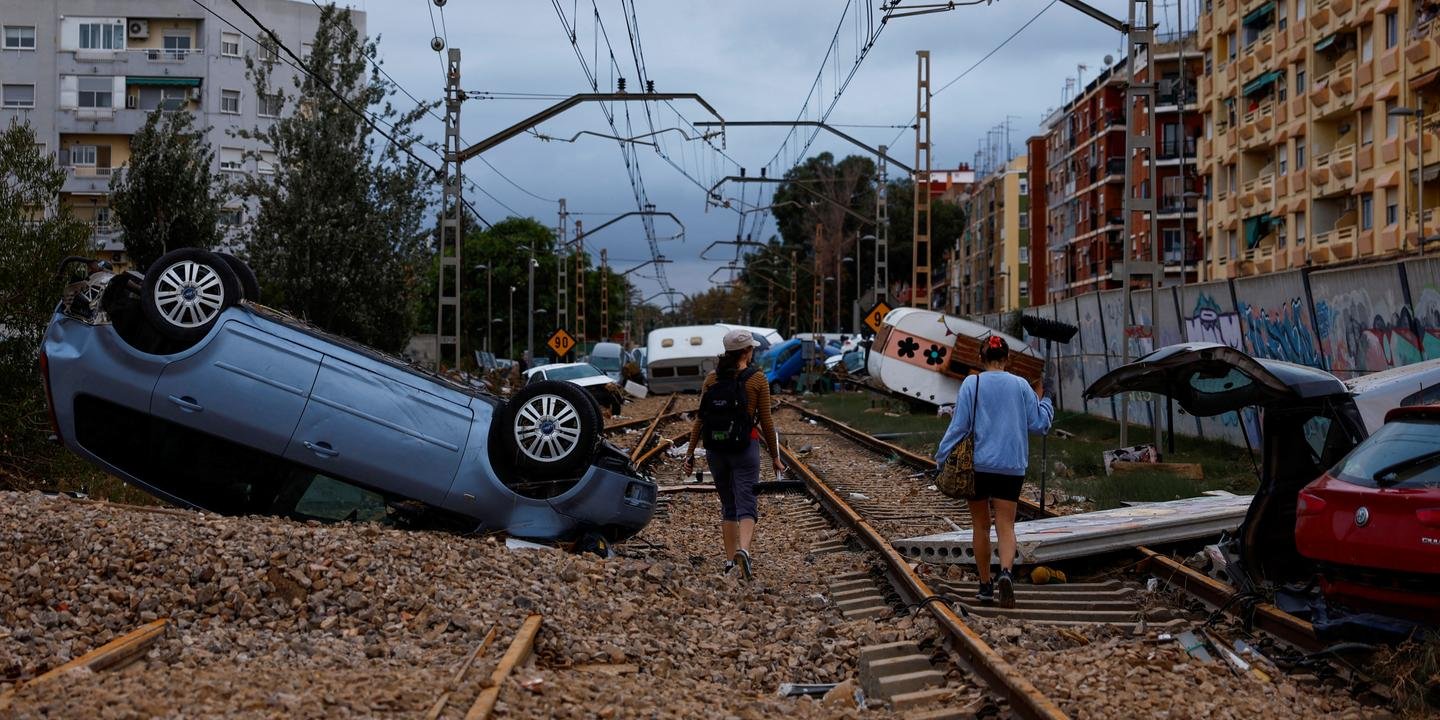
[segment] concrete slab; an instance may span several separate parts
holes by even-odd
[[[1021,522],[1016,523],[1018,561],[1023,564],[1034,564],[1099,554],[1140,546],[1212,536],[1238,527],[1253,497],[1223,493],[1201,497]],[[975,564],[969,528],[963,530],[894,541],[893,546],[907,557],[930,563]],[[992,564],[998,564],[998,547],[992,528]]]

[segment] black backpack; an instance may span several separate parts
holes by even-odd
[[[701,442],[708,452],[737,452],[748,448],[754,423],[747,406],[746,382],[758,371],[752,367],[737,373],[733,371],[717,372],[716,382],[703,393],[698,411],[701,423]]]

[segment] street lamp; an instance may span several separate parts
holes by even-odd
[[[511,359],[515,359],[514,346],[515,335],[513,323],[514,301],[514,293],[518,287],[512,285],[509,289],[510,290],[509,301],[509,313],[507,325],[509,329],[510,340],[509,345],[509,354]]]
[[[474,269],[478,271],[482,270],[486,272],[486,317],[492,317],[491,300],[491,281],[493,272],[493,268],[486,264],[479,264],[474,266]],[[493,323],[486,323],[486,333],[485,350],[492,353],[491,332],[491,327]]]
[[[1424,171],[1423,111],[1423,97],[1420,93],[1416,93],[1416,108],[1403,107],[1397,107],[1389,109],[1386,115],[1402,117],[1414,117],[1417,121],[1417,212],[1417,242],[1422,255],[1426,242],[1426,233],[1424,213],[1423,182]]]

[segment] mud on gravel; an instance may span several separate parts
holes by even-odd
[[[792,518],[815,511],[799,495],[764,495],[755,551],[758,578],[752,583],[721,575],[713,495],[668,496],[663,515],[611,560],[553,550],[509,550],[499,538],[404,531],[373,525],[323,525],[268,518],[228,518],[183,511],[154,511],[30,494],[0,493],[0,692],[156,618],[171,618],[172,626],[139,662],[117,672],[81,672],[18,693],[9,717],[422,717],[444,690],[454,691],[443,717],[462,717],[528,613],[544,615],[534,661],[516,670],[501,692],[497,717],[836,717],[856,710],[775,696],[781,682],[839,682],[851,676],[860,645],[932,636],[928,620],[846,622],[824,599],[826,576],[868,569],[873,559],[853,552],[812,557]],[[493,625],[497,638],[459,687],[448,686],[456,668]]]

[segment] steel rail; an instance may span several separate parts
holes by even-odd
[[[917,469],[927,469],[936,467],[933,459],[875,437],[838,420],[799,405],[783,398],[779,404],[816,420],[844,437],[881,454],[893,455],[905,463]],[[1042,510],[1039,505],[1022,497],[1018,500],[1019,512],[1026,517],[1052,517],[1057,514],[1048,509]]]
[[[1054,702],[1045,696],[992,648],[951,609],[911,567],[908,561],[872,526],[787,447],[781,445],[781,453],[788,468],[799,475],[812,495],[839,522],[847,527],[874,552],[882,557],[895,581],[905,585],[908,593],[919,599],[938,624],[955,642],[955,646],[969,669],[983,680],[990,689],[1007,700],[1011,710],[1020,717],[1038,719],[1056,719],[1069,717]]]
[[[637,444],[632,451],[629,458],[632,464],[637,464],[638,459],[645,451],[663,417],[672,410],[677,398],[675,394],[671,393],[662,407],[653,418]]]

